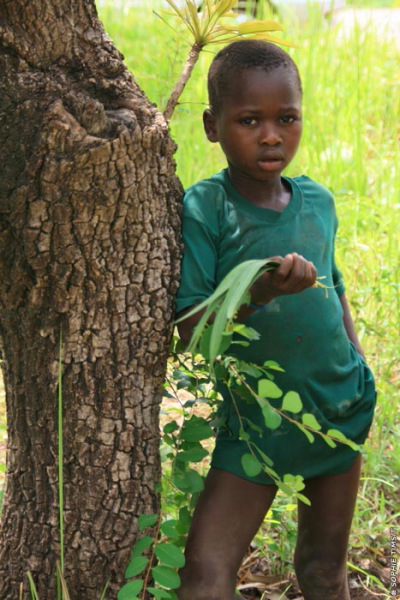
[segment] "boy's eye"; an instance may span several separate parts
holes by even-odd
[[[240,120],[240,123],[245,126],[248,127],[252,126],[256,124],[256,119],[253,117],[245,117]]]
[[[285,124],[293,123],[296,119],[297,118],[292,115],[287,115],[280,117],[280,121]]]

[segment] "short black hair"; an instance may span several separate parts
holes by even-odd
[[[208,73],[208,86],[209,104],[214,113],[218,114],[221,108],[222,98],[233,79],[235,73],[246,70],[256,68],[260,68],[266,72],[270,72],[279,67],[283,67],[292,72],[299,86],[300,93],[302,90],[301,80],[297,66],[288,53],[275,44],[262,40],[247,39],[233,42],[225,47],[217,53],[213,60]]]

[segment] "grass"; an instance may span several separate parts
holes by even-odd
[[[377,380],[379,400],[371,436],[366,445],[362,482],[351,541],[350,562],[365,571],[381,572],[389,553],[389,528],[398,522],[400,509],[396,493],[400,480],[399,415],[400,369],[398,357],[398,341],[400,337],[400,241],[398,231],[400,219],[400,78],[398,69],[400,49],[391,39],[371,31],[356,30],[344,40],[339,30],[330,27],[316,15],[300,30],[292,29],[287,35],[299,45],[292,53],[301,70],[304,86],[304,135],[299,153],[286,174],[293,175],[304,173],[323,183],[334,192],[340,224],[337,246],[337,260],[344,274],[358,332]],[[124,54],[126,63],[149,98],[162,109],[184,62],[188,45],[157,19],[148,7],[130,8],[122,2],[118,6],[102,5],[100,15],[109,33]],[[212,53],[203,52],[170,125],[172,134],[178,145],[176,157],[178,174],[185,187],[225,166],[224,158],[218,147],[207,142],[202,129],[201,116],[207,102],[205,79]],[[288,543],[282,548],[272,526],[257,536],[257,556],[266,555],[271,570],[286,572],[291,551],[295,520],[278,505],[277,511],[285,514]],[[0,447],[5,434],[4,400],[0,399]],[[375,581],[364,579],[378,593],[383,593]],[[371,1],[362,6],[390,5]],[[0,464],[0,479],[5,466],[3,460]]]

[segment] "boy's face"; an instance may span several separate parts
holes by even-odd
[[[231,179],[267,181],[278,178],[293,158],[297,150],[302,131],[301,110],[301,93],[294,73],[288,69],[279,67],[267,73],[259,67],[238,73],[221,99],[221,108],[217,117],[210,111],[204,112],[204,126],[208,139],[212,142],[219,142],[228,162]]]

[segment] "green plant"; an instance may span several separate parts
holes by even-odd
[[[243,22],[234,21],[226,24],[222,19],[228,17],[238,17],[230,11],[238,4],[238,0],[203,0],[200,14],[195,0],[186,0],[185,5],[182,9],[172,0],[167,0],[173,12],[169,13],[178,18],[189,32],[193,42],[188,42],[191,46],[188,57],[181,74],[173,89],[164,111],[164,116],[166,120],[170,119],[187,82],[203,48],[208,45],[229,43],[243,37],[248,37],[260,39],[265,39],[289,46],[294,46],[289,42],[270,35],[269,31],[282,31],[283,27],[274,21],[262,21],[258,20]]]
[[[64,485],[63,468],[63,405],[62,382],[62,330],[60,330],[58,372],[57,424],[58,438],[57,450],[58,466],[58,484],[59,506],[59,526],[60,548],[60,559],[56,564],[57,600],[71,600],[66,581],[64,577],[64,498],[63,489]],[[28,570],[27,577],[32,600],[40,600],[34,581],[32,574]],[[100,596],[100,600],[104,600],[109,583],[108,580]],[[20,590],[20,597],[22,600],[23,594],[23,583],[21,583]]]

